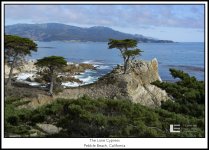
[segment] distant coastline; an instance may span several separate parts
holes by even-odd
[[[43,24],[19,24],[9,25],[5,26],[5,33],[8,34],[18,35],[19,36],[29,38],[35,41],[45,41],[43,42],[52,41],[79,41],[86,42],[90,41],[95,42],[107,42],[110,38],[122,40],[123,39],[134,39],[142,43],[172,43],[175,41],[169,40],[163,40],[145,36],[137,34],[132,34],[120,32],[108,27],[100,26],[95,26],[87,28],[80,27],[63,24],[57,23],[47,23]]]

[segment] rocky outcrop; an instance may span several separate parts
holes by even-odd
[[[15,75],[22,72],[36,72],[37,70],[36,66],[34,65],[35,61],[36,60],[32,60],[24,62],[22,66],[21,65],[18,69],[16,68],[13,69],[13,75]],[[5,73],[4,71],[5,75],[5,78],[9,78],[8,77],[10,71],[10,67],[6,64],[5,65]]]
[[[157,107],[161,105],[161,101],[166,101],[169,97],[165,91],[151,84],[153,82],[157,80],[162,81],[158,73],[158,62],[156,58],[150,61],[146,61],[136,60],[130,63],[128,72],[125,74],[123,74],[123,66],[117,66],[113,71],[106,75],[102,77],[96,82],[93,84],[80,87],[72,89],[67,89],[55,97],[70,98],[77,98],[86,95],[93,98],[98,98],[103,97],[101,98],[121,99],[125,99],[150,107]]]

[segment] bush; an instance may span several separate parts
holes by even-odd
[[[184,134],[175,135],[175,137],[190,137],[203,135],[204,132],[203,123],[199,120],[195,118],[182,115],[178,115],[172,112],[160,109],[155,109],[155,110],[147,108],[138,104],[134,104],[128,101],[114,100],[107,100],[103,99],[93,100],[87,97],[85,97],[78,100],[65,100],[53,103],[50,108],[53,108],[53,106],[57,106],[57,103],[64,105],[63,106],[61,111],[60,107],[51,115],[51,118],[57,114],[59,114],[62,112],[66,112],[59,117],[57,125],[65,129],[60,133],[55,135],[58,137],[120,137],[174,137],[174,135],[167,132],[169,129],[170,124],[180,123],[181,124],[199,124],[197,134],[195,131],[192,135],[184,133]]]
[[[204,117],[204,109],[205,99],[204,86],[204,82],[202,81],[197,81],[195,77],[191,77],[186,73],[182,71],[173,69],[170,69],[171,73],[174,78],[179,78],[180,80],[179,82],[173,83],[159,82],[159,81],[152,83],[155,85],[165,90],[168,94],[172,96],[174,100],[173,101],[169,101],[163,102],[161,108],[162,108],[171,112],[172,112],[189,115],[195,117]]]
[[[18,125],[19,119],[17,116],[9,116],[6,121],[10,124],[15,126]]]

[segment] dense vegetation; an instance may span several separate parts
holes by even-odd
[[[28,102],[17,98],[7,98],[5,102],[5,135],[7,136],[12,133],[24,136],[29,136],[37,130],[36,123],[42,123],[53,124],[63,129],[57,134],[47,135],[41,134],[38,136],[49,137],[204,137],[205,132],[204,130],[205,126],[204,115],[204,82],[195,80],[196,79],[181,71],[170,69],[171,73],[175,77],[181,78],[177,83],[162,83],[156,82],[154,83],[167,91],[173,98],[173,99],[163,103],[161,108],[153,109],[125,100],[99,99],[93,100],[87,97],[83,97],[77,100],[59,99],[51,104],[46,105],[33,110],[17,108]],[[181,124],[181,133],[170,133],[169,128],[170,124]]]
[[[5,134],[11,133],[16,134],[20,134],[24,136],[29,136],[36,128],[36,123],[45,123],[54,124],[64,129],[58,134],[52,135],[47,135],[47,137],[204,137],[204,120],[200,118],[197,118],[185,115],[178,114],[161,109],[151,109],[139,104],[135,104],[125,100],[106,100],[102,99],[94,100],[84,97],[77,100],[70,100],[60,99],[50,105],[44,106],[34,110],[24,109],[16,109],[17,106],[22,105],[21,101],[11,99],[6,101],[5,114]],[[177,123],[188,125],[198,125],[192,132],[170,133],[169,130],[169,125]]]
[[[183,71],[172,69],[169,70],[174,78],[179,78],[180,80],[175,83],[163,82],[161,83],[158,81],[152,84],[154,84],[161,88],[166,90],[166,92],[174,99],[162,103],[162,108],[171,112],[173,112],[187,115],[200,118],[204,118],[205,111],[205,86],[203,81],[198,81],[195,77],[191,77],[186,73],[183,72]]]

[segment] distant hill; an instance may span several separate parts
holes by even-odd
[[[12,34],[24,37],[30,38],[37,41],[69,41],[73,40],[80,41],[86,41],[103,42],[107,42],[109,38],[118,39],[126,39],[128,38],[135,39],[140,42],[149,43],[153,42],[154,43],[171,43],[174,41],[166,40],[160,40],[149,37],[146,37],[142,35],[134,34],[129,34],[120,32],[107,27],[100,26],[96,26],[88,28],[84,28],[68,25],[56,23],[48,23],[44,24],[21,24],[9,25],[5,27],[5,30],[6,34]]]

